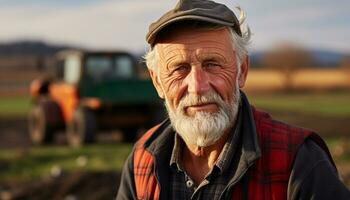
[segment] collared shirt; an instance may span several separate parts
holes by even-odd
[[[173,148],[170,160],[170,166],[171,170],[169,186],[169,195],[170,199],[219,199],[229,182],[233,177],[235,172],[232,170],[228,170],[230,166],[239,142],[240,136],[242,119],[241,115],[241,111],[239,111],[236,124],[233,129],[220,154],[215,164],[209,173],[205,177],[204,179],[198,186],[194,184],[194,181],[188,176],[186,172],[183,168],[183,164],[181,162],[182,151],[184,148],[185,143],[177,133],[175,133],[174,147]]]

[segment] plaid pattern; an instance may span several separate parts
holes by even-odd
[[[242,194],[242,183],[240,183],[240,187],[234,188],[233,195],[233,199],[236,199],[245,195],[246,199],[287,199],[287,194],[288,182],[295,155],[299,147],[307,137],[314,134],[312,132],[306,129],[291,126],[281,122],[273,120],[267,113],[256,111],[258,110],[253,109],[254,118],[257,130],[259,145],[261,149],[261,157],[257,160],[256,164],[249,169],[247,174],[249,182],[248,183],[247,194]]]
[[[153,173],[154,163],[154,159],[152,155],[147,151],[143,147],[144,142],[150,137],[159,126],[159,125],[152,128],[144,134],[144,135],[138,142],[135,149],[134,154],[134,167],[133,167],[137,198],[140,199],[152,199],[156,200],[159,199],[159,187],[155,177]]]
[[[298,148],[308,136],[317,143],[321,142],[320,148],[325,146],[321,138],[312,132],[304,129],[292,127],[288,125],[272,120],[270,116],[266,113],[258,111],[253,108],[253,116],[258,136],[258,141],[261,148],[261,156],[254,165],[249,168],[242,180],[247,180],[247,190],[242,185],[241,181],[232,186],[231,194],[232,199],[286,199],[287,193],[288,180],[294,157]],[[152,156],[147,150],[143,148],[143,143],[150,137],[157,127],[156,127],[147,132],[138,143],[134,153],[134,173],[135,183],[138,199],[159,199],[159,184],[156,180],[154,172],[154,160]],[[208,199],[203,189],[203,194],[196,196],[195,194],[194,198],[201,199],[199,198]],[[215,176],[210,176],[209,181],[214,181]],[[186,200],[188,194],[185,193],[184,197]],[[324,149],[327,154],[329,149]],[[177,181],[181,183],[185,179]],[[216,198],[214,191],[213,197]]]

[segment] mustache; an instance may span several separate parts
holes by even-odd
[[[192,106],[205,104],[214,103],[220,106],[224,105],[225,103],[219,94],[214,91],[212,91],[202,95],[188,94],[185,96],[180,100],[178,108],[182,109],[186,107]]]

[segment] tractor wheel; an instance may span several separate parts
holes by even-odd
[[[94,112],[87,108],[78,108],[73,114],[72,120],[68,123],[67,130],[67,139],[69,144],[74,147],[78,147],[84,144],[89,143],[93,143],[95,140],[95,136],[97,128],[96,123]]]
[[[50,100],[46,99],[41,101],[32,108],[29,113],[28,121],[28,125],[30,138],[33,144],[37,145],[51,143],[54,137],[54,133],[63,121],[60,109],[58,105],[54,102]]]

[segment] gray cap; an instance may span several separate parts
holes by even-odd
[[[242,36],[238,20],[234,13],[225,5],[208,0],[179,0],[179,1],[174,8],[166,13],[159,19],[153,23],[149,26],[149,30],[146,36],[146,40],[152,47],[156,39],[158,33],[165,28],[171,24],[173,24],[176,22],[188,20],[195,21],[199,21],[208,22],[220,25],[233,27],[238,35]]]

